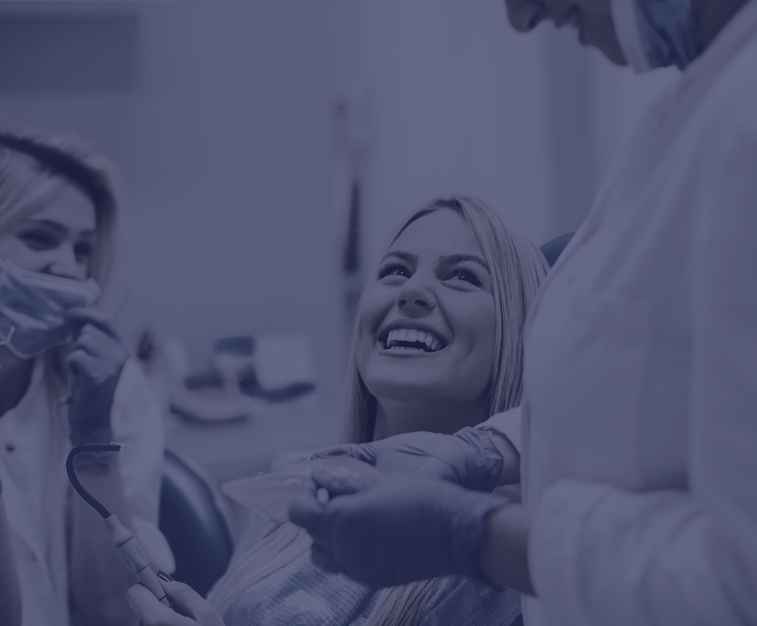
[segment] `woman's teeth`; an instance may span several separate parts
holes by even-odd
[[[441,341],[431,333],[419,330],[399,328],[390,330],[384,343],[384,347],[388,350],[426,352],[434,352],[439,350],[444,347]]]

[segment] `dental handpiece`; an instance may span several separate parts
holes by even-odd
[[[125,565],[138,579],[161,603],[171,608],[170,602],[157,576],[150,566],[146,555],[131,531],[126,528],[121,524],[116,515],[112,514],[82,486],[76,475],[73,465],[73,461],[76,455],[84,451],[98,452],[103,451],[118,452],[122,447],[119,443],[101,444],[94,444],[90,443],[77,446],[69,453],[66,463],[66,468],[70,482],[79,495],[101,515],[110,532],[112,543]]]

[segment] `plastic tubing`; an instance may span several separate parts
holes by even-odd
[[[150,590],[161,603],[170,608],[171,604],[157,577],[150,567],[148,559],[132,532],[125,528],[120,522],[116,516],[111,514],[107,509],[82,486],[76,475],[72,462],[79,453],[88,451],[95,452],[107,451],[116,452],[121,451],[122,445],[117,443],[102,444],[92,443],[87,443],[74,447],[69,454],[66,461],[66,468],[69,479],[77,493],[103,517],[111,535],[112,544],[129,570],[136,575],[143,586]]]
[[[121,444],[115,443],[102,444],[96,443],[86,443],[81,445],[74,447],[69,454],[66,461],[66,469],[70,482],[79,495],[89,504],[105,519],[111,516],[110,512],[82,486],[76,475],[73,465],[74,458],[80,453],[88,451],[96,452],[103,451],[117,452],[121,450]]]

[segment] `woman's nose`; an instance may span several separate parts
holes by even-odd
[[[438,301],[436,295],[429,282],[415,274],[404,283],[397,297],[396,302],[398,307],[408,313],[415,312],[421,313],[433,310]]]
[[[506,0],[509,21],[516,30],[523,33],[531,31],[541,22],[546,18],[547,14],[546,7],[542,1],[534,0]]]

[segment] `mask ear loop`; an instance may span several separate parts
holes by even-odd
[[[7,336],[4,340],[0,340],[0,346],[8,345],[11,341],[12,337],[15,332],[15,326],[11,326],[10,330]],[[58,400],[51,405],[57,408],[71,401],[69,396],[66,396]]]
[[[10,330],[6,339],[0,341],[0,346],[8,345],[10,342],[13,335],[15,331],[15,326],[11,326]]]
[[[10,330],[7,336],[4,340],[0,340],[0,346],[2,346],[10,344],[12,337],[15,332],[15,326],[11,326]],[[66,396],[53,403],[52,406],[57,408],[61,406],[70,402],[70,396]]]
[[[11,326],[10,330],[6,339],[0,341],[0,346],[3,346],[9,344],[12,337],[15,331],[15,327]],[[2,371],[2,369],[0,366],[0,371]]]

